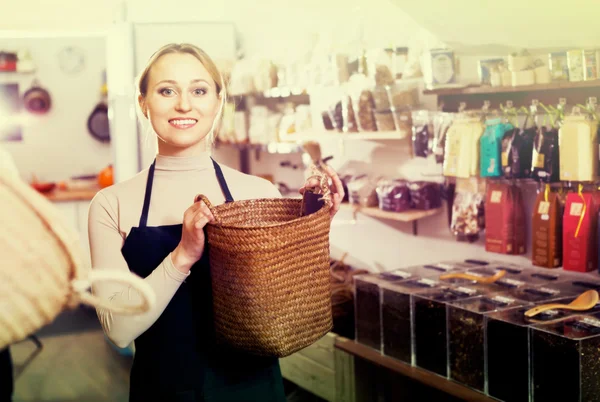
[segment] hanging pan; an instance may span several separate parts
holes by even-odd
[[[102,99],[96,106],[88,118],[87,124],[89,133],[100,142],[110,142],[110,133],[108,113],[108,107],[106,101],[106,85],[103,85],[101,93],[102,93]]]
[[[27,90],[23,96],[23,103],[26,110],[31,113],[38,114],[46,114],[50,110],[51,106],[51,98],[49,93],[47,90],[40,86],[37,80],[34,80],[31,88]]]

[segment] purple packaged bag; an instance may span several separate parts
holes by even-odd
[[[408,187],[410,191],[411,202],[414,209],[423,210],[435,209],[441,207],[442,194],[441,187],[438,183],[419,181],[410,183]]]
[[[410,191],[408,187],[408,182],[404,180],[379,180],[376,191],[378,196],[379,208],[384,211],[401,212],[405,211],[411,208],[411,198]]]

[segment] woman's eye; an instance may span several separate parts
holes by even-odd
[[[194,95],[197,95],[198,96],[206,94],[206,90],[201,88],[200,88],[193,90]]]
[[[170,96],[174,94],[174,91],[172,89],[168,88],[163,88],[165,89],[161,89],[160,92],[161,94],[166,96]]]

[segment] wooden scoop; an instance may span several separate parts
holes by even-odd
[[[439,278],[442,280],[458,278],[459,279],[463,279],[475,281],[480,283],[489,284],[493,283],[505,276],[506,272],[505,270],[500,270],[492,276],[486,277],[482,277],[475,275],[463,273],[454,273],[442,275]]]
[[[524,313],[526,317],[532,317],[540,313],[548,310],[559,309],[563,309],[579,311],[584,311],[592,308],[598,303],[599,299],[599,293],[595,290],[588,290],[580,295],[568,305],[564,304],[555,303],[537,306],[529,310]]]

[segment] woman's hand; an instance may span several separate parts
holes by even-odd
[[[331,220],[339,210],[342,201],[345,195],[342,182],[336,172],[330,167],[324,164],[323,163],[322,168],[332,182],[331,193],[331,198],[332,204],[330,210]],[[319,188],[321,183],[315,178],[307,180],[303,187],[300,190],[300,194],[304,194],[304,190],[311,188]]]
[[[176,269],[182,272],[186,273],[191,269],[192,265],[200,259],[204,251],[205,245],[205,241],[204,228],[208,222],[214,221],[214,217],[209,209],[203,201],[196,202],[185,211],[183,221],[182,236],[179,244],[172,254],[172,261]]]

